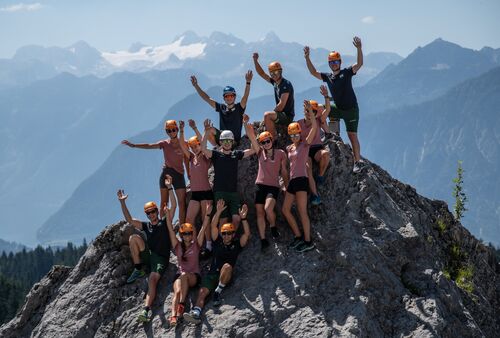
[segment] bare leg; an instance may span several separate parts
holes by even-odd
[[[151,272],[149,278],[148,288],[148,292],[145,299],[145,306],[150,307],[151,307],[154,301],[156,294],[156,289],[158,282],[160,279],[160,274],[156,272]]]
[[[238,215],[232,215],[232,223],[235,227],[236,232],[238,230],[241,219],[242,218]]]
[[[319,150],[315,155],[315,161],[320,163],[319,164],[319,176],[324,176],[330,160],[330,153],[326,150]]]
[[[193,273],[183,273],[180,277],[181,286],[180,291],[181,289],[180,296],[180,300],[178,300],[182,303],[184,302],[187,296],[190,287],[194,286],[196,283],[196,275]]]
[[[186,209],[186,191],[186,188],[176,189],[175,192],[177,199],[179,210],[179,214],[178,212],[179,218],[179,222],[182,223],[180,224],[185,223]]]
[[[196,220],[196,218],[200,210],[200,202],[192,200],[191,199],[188,205],[186,217],[186,222],[191,224],[194,225]]]
[[[160,219],[164,217],[164,207],[166,204],[168,200],[168,189],[166,188],[160,188],[160,195],[161,197],[159,215],[160,215]]]
[[[196,306],[200,308],[201,310],[204,307],[206,298],[209,294],[210,292],[208,288],[204,287],[201,287],[198,296],[196,303]]]
[[[181,282],[180,278],[179,278],[175,280],[173,287],[174,293],[172,301],[171,314],[172,317],[177,316],[177,311],[176,313],[177,306],[179,302],[181,294]]]
[[[264,207],[267,219],[270,225],[270,227],[275,227],[276,225],[276,215],[274,210],[276,202],[275,198],[269,197],[265,199],[265,207]]]
[[[143,240],[139,235],[135,234],[134,234],[129,237],[129,246],[132,258],[134,264],[139,264],[141,263],[140,258],[140,252],[144,250],[145,250],[145,244]]]
[[[295,237],[300,237],[301,233],[299,229],[296,221],[292,213],[291,212],[291,207],[295,199],[295,195],[288,192],[286,192],[285,197],[282,208],[282,212],[286,219],[289,225],[290,226]]]
[[[232,267],[230,264],[226,263],[222,266],[221,270],[219,280],[220,283],[228,285],[227,284],[231,280],[232,274]]]
[[[313,176],[312,166],[312,162],[310,157],[308,157],[307,163],[306,167],[307,167],[308,180],[310,189],[312,194],[317,195],[318,195],[316,184],[316,183]]]
[[[310,227],[311,229],[310,222],[307,210],[307,192],[303,191],[300,191],[295,194],[298,212],[300,216],[304,232],[304,240],[307,241],[311,241]]]
[[[272,135],[275,140],[277,136],[275,125],[275,121],[277,117],[277,113],[273,111],[269,111],[264,113],[264,122],[266,130],[270,132]]]
[[[255,204],[257,217],[257,223],[260,239],[265,239],[265,225],[266,227],[265,217],[264,204]]]
[[[206,215],[206,209],[207,205],[212,204],[212,201],[210,200],[202,200],[201,203],[201,211],[202,217],[201,215],[202,221],[202,223],[205,219]],[[205,241],[207,240],[211,240],[211,231],[210,226],[207,226],[205,232]]]
[[[353,152],[354,160],[355,161],[359,161],[360,159],[360,146],[358,138],[356,132],[348,132],[348,137],[349,137]]]

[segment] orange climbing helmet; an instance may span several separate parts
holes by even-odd
[[[226,223],[222,225],[221,229],[221,233],[228,232],[234,232],[235,230],[235,228],[233,224],[231,223]]]
[[[311,106],[311,107],[315,112],[319,109],[319,105],[317,101],[313,100],[309,100],[309,102]]]
[[[261,142],[266,139],[268,138],[272,140],[271,141],[273,140],[272,134],[269,132],[267,131],[263,131],[265,132],[260,133],[258,137],[258,141]]]
[[[193,148],[197,145],[200,145],[200,141],[199,141],[197,136],[192,136],[194,137],[189,138],[188,142],[187,142],[190,147]]]
[[[337,51],[333,51],[329,53],[328,58],[328,62],[335,61],[341,61],[341,57],[340,53],[336,52]]]
[[[154,210],[156,210],[154,209],[158,210],[158,208],[155,202],[153,201],[151,201],[144,204],[144,212],[148,213],[146,212]]]
[[[301,132],[301,128],[298,122],[293,122],[288,125],[288,134],[291,135],[296,134],[300,134]]]
[[[167,120],[165,123],[165,129],[168,129],[173,128],[177,129],[177,124],[175,120]]]
[[[186,233],[189,232],[193,232],[193,225],[189,223],[182,223],[180,226],[179,230],[180,234]]]
[[[268,65],[268,69],[270,73],[271,72],[279,70],[280,70],[281,72],[282,68],[281,64],[277,61],[273,61]]]

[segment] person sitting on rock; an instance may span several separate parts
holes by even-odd
[[[354,36],[353,43],[357,50],[357,62],[348,68],[341,69],[341,57],[339,53],[335,51],[330,52],[328,56],[328,63],[332,73],[321,73],[316,70],[310,59],[310,47],[304,46],[304,54],[309,72],[315,77],[327,83],[334,102],[330,114],[330,120],[344,119],[348,136],[350,140],[353,152],[354,160],[353,173],[359,173],[366,164],[360,157],[360,146],[357,133],[359,118],[359,109],[357,99],[352,86],[352,77],[357,74],[363,63],[362,43],[360,38]]]
[[[220,150],[211,150],[207,148],[207,140],[210,130],[211,122],[207,119],[205,122],[205,133],[202,141],[201,148],[206,157],[211,159],[214,167],[214,183],[213,188],[215,200],[223,199],[227,208],[226,212],[222,216],[221,223],[227,223],[230,216],[232,218],[231,222],[237,230],[240,222],[238,211],[240,207],[240,198],[237,190],[238,172],[238,164],[239,160],[249,157],[255,153],[254,149],[236,150],[232,150],[234,141],[234,134],[229,130],[221,131],[220,140],[221,145]],[[253,127],[248,124],[244,124],[248,133],[254,133]]]
[[[211,235],[214,242],[214,251],[210,268],[209,273],[202,278],[201,287],[197,299],[196,304],[190,312],[183,315],[186,321],[198,324],[201,323],[201,313],[204,306],[206,297],[213,292],[213,302],[216,307],[221,306],[221,294],[224,289],[231,281],[237,258],[243,247],[245,247],[250,236],[250,230],[247,218],[248,207],[244,204],[239,211],[243,226],[244,232],[239,239],[235,238],[236,227],[230,223],[223,224],[220,229],[220,235],[218,227],[219,219],[226,206],[223,200],[218,200],[216,211],[211,223]]]
[[[168,191],[164,183],[166,175],[170,175],[173,179],[173,184],[179,207],[179,219],[180,223],[185,223],[186,205],[186,188],[184,176],[184,167],[183,165],[184,155],[180,147],[177,135],[178,133],[178,128],[175,120],[167,120],[165,123],[165,130],[170,139],[162,140],[156,143],[150,143],[134,144],[127,140],[123,140],[121,143],[133,148],[148,149],[162,149],[164,157],[164,166],[159,181],[161,198],[160,211],[160,217],[163,217],[163,209],[166,204],[168,196]]]
[[[253,148],[257,154],[259,166],[256,181],[255,205],[256,209],[258,230],[261,241],[261,250],[264,251],[269,245],[265,235],[266,217],[270,225],[271,235],[275,240],[280,236],[276,226],[276,215],[274,210],[280,189],[279,176],[282,176],[285,188],[288,184],[287,157],[285,151],[273,147],[273,138],[270,132],[264,131],[258,135],[258,143],[252,133],[250,138]]]
[[[151,318],[149,313],[156,295],[156,288],[159,281],[166,269],[169,261],[171,244],[167,225],[167,217],[159,218],[158,208],[155,202],[147,202],[144,206],[144,211],[150,222],[143,222],[132,217],[126,205],[127,196],[123,190],[118,190],[117,195],[121,205],[122,212],[127,222],[146,235],[146,241],[138,234],[132,234],[129,238],[129,245],[132,258],[134,265],[134,269],[126,283],[132,283],[138,279],[144,277],[146,274],[145,270],[150,271],[148,282],[148,289],[143,310],[139,314],[138,321],[143,322],[149,322]],[[166,184],[170,192],[170,197],[171,205],[170,209],[165,207],[167,214],[173,216],[175,212],[175,198],[171,186],[171,177],[166,177]]]
[[[288,125],[288,133],[292,141],[291,145],[287,147],[288,156],[290,163],[290,182],[289,182],[282,208],[282,212],[291,228],[295,237],[289,247],[295,249],[300,252],[304,252],[315,248],[311,238],[311,225],[307,210],[307,193],[309,189],[307,168],[307,164],[310,145],[313,141],[317,131],[318,126],[317,121],[314,117],[309,101],[304,100],[304,109],[307,111],[308,117],[311,121],[311,129],[304,140],[301,136],[301,128],[299,123],[295,122]],[[294,201],[295,201],[304,231],[304,236],[303,238],[297,223],[291,211],[291,208]]]
[[[264,122],[266,130],[270,132],[274,139],[278,138],[275,125],[279,125],[286,126],[293,121],[295,115],[294,106],[294,90],[290,81],[282,77],[282,67],[280,63],[276,61],[270,63],[268,67],[269,75],[265,73],[258,61],[259,56],[258,52],[253,54],[253,59],[256,71],[264,80],[270,83],[274,86],[274,93],[276,105],[273,111],[264,112]]]
[[[208,133],[208,139],[212,145],[220,145],[219,139],[222,130],[230,130],[234,136],[235,147],[239,144],[241,137],[241,130],[245,114],[244,114],[250,90],[250,86],[253,76],[252,71],[249,70],[245,75],[246,84],[244,93],[240,102],[235,104],[236,96],[236,90],[231,86],[226,86],[223,90],[223,94],[224,104],[215,101],[205,92],[201,89],[195,76],[191,76],[191,82],[200,97],[219,113],[219,129],[212,127],[211,128]]]
[[[325,123],[327,117],[330,110],[330,104],[328,96],[328,92],[326,86],[321,86],[320,92],[325,98],[325,104],[320,113],[320,108],[318,102],[314,100],[309,101],[313,112],[313,116],[315,116],[318,126],[317,130],[309,150],[308,167],[308,176],[309,186],[312,193],[310,200],[311,204],[316,205],[320,204],[321,200],[317,190],[317,185],[321,185],[324,181],[324,175],[328,166],[330,158],[330,153],[325,148],[321,140],[320,126]],[[305,140],[312,126],[311,121],[308,117],[310,115],[305,110],[303,119],[297,120],[301,128],[301,138]],[[319,164],[318,174],[314,179],[312,169],[313,161]]]
[[[211,161],[204,154],[201,150],[201,143],[202,135],[197,129],[195,121],[191,119],[188,122],[190,127],[192,128],[196,135],[190,138],[188,141],[189,150],[184,139],[184,122],[179,120],[180,133],[179,137],[180,145],[185,157],[189,160],[188,174],[190,181],[191,197],[187,209],[186,222],[194,225],[201,208],[201,219],[205,220],[205,212],[209,204],[212,204],[213,198],[213,193],[210,185],[208,172],[211,165]],[[203,257],[207,256],[211,250],[210,228],[207,226],[205,235],[206,241],[206,251],[204,251]]]
[[[196,230],[194,226],[189,223],[182,223],[179,228],[180,241],[176,238],[172,223],[167,216],[167,224],[172,247],[177,257],[178,267],[178,271],[174,278],[173,289],[174,293],[173,295],[170,322],[170,326],[176,326],[179,318],[183,318],[185,304],[184,303],[190,288],[199,285],[201,279],[199,261],[199,257],[200,249],[203,244],[206,229],[209,228],[210,216],[212,209],[212,204],[207,204],[204,214],[208,215],[204,218],[202,226],[199,233],[194,241]]]

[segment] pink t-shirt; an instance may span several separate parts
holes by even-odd
[[[199,256],[200,248],[197,241],[193,240],[191,245],[185,251],[183,256],[182,253],[182,246],[180,242],[176,245],[175,249],[175,253],[177,257],[178,263],[178,273],[188,272],[191,273],[200,273],[199,260]]]
[[[301,141],[296,148],[293,144],[287,147],[289,162],[290,160],[290,175],[291,179],[299,177],[308,177],[307,173],[307,169],[306,167],[310,145],[305,141]]]
[[[301,140],[304,142],[312,127],[312,123],[308,127],[306,124],[305,119],[302,119],[298,121],[298,122],[301,128]],[[321,127],[321,117],[317,117],[316,119],[317,123],[317,130],[311,145],[322,145],[321,137],[320,133]]]
[[[198,155],[191,153],[190,158],[189,166],[190,170],[190,179],[191,191],[206,191],[211,190],[208,177],[208,172],[211,165],[211,161],[205,157],[201,151]]]
[[[182,151],[178,143],[173,144],[171,139],[165,139],[167,140],[162,140],[157,143],[163,151],[164,157],[164,167],[172,168],[182,175],[184,174],[183,160],[184,156]]]
[[[273,158],[267,157],[266,152],[261,149],[258,155],[258,159],[259,167],[257,176],[256,183],[265,185],[279,187],[279,174],[282,160],[287,157],[284,151],[280,149],[274,149],[274,154]]]

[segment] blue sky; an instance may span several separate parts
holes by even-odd
[[[409,1],[405,0],[369,1],[361,0],[351,4],[347,1],[328,0],[292,1],[273,1],[255,0],[251,1],[191,0],[172,1],[146,0],[88,0],[84,1],[64,0],[7,1],[0,0],[0,58],[12,57],[16,49],[27,44],[37,44],[45,46],[67,46],[79,40],[84,40],[102,51],[126,49],[134,42],[139,41],[147,44],[158,45],[171,42],[173,38],[187,30],[192,30],[205,37],[215,30],[230,33],[246,41],[256,41],[270,31],[274,31],[281,39],[329,49],[351,50],[350,40],[354,34],[363,38],[365,51],[393,51],[405,56],[418,46],[422,46],[439,37],[470,48],[479,49],[485,46],[500,48],[499,0],[466,1],[462,0],[431,0]]]

